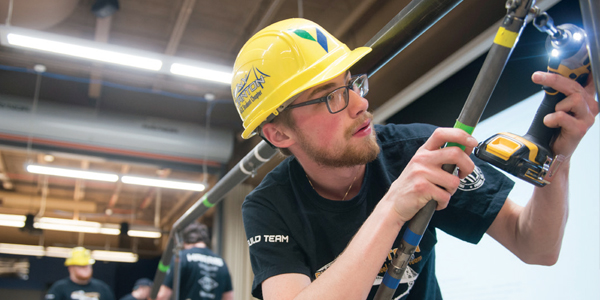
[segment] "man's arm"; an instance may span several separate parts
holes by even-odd
[[[171,297],[172,293],[172,289],[164,285],[161,285],[158,292],[156,300],[169,300]]]
[[[370,291],[374,281],[390,250],[403,224],[412,218],[417,211],[432,199],[437,199],[439,209],[446,208],[451,195],[457,190],[460,179],[442,170],[442,164],[455,164],[460,167],[461,177],[465,177],[473,171],[474,166],[468,155],[457,147],[439,148],[447,142],[454,142],[467,146],[467,154],[478,143],[461,129],[437,129],[429,140],[419,149],[398,179],[393,184],[343,252],[325,272],[312,282],[308,276],[301,274],[282,274],[268,278],[262,284],[263,295],[265,300],[278,299],[365,299]]]
[[[557,262],[568,214],[568,196],[569,160],[575,149],[589,128],[593,125],[595,117],[598,113],[598,103],[594,100],[595,90],[590,76],[588,85],[584,88],[574,81],[555,74],[536,72],[532,78],[535,83],[546,85],[564,93],[568,97],[557,104],[555,113],[549,114],[544,120],[546,126],[554,128],[560,127],[561,131],[552,146],[553,151],[566,157],[553,179],[552,183],[542,188],[536,187],[530,200],[525,207],[521,207],[508,199],[487,232],[491,236],[498,241],[523,261],[532,264],[552,265]]]

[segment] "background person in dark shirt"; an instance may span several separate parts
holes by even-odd
[[[100,300],[115,300],[113,293],[107,284],[98,279],[92,278],[93,272],[92,266],[95,262],[89,250],[82,247],[76,247],[71,250],[65,262],[69,272],[69,277],[59,280],[52,285],[45,296],[45,300],[69,300],[73,299]]]
[[[183,230],[184,249],[180,254],[180,282],[179,299],[202,300],[233,300],[233,291],[229,272],[224,260],[208,248],[210,241],[207,226],[197,223],[192,223]],[[174,268],[170,268],[164,281],[160,288],[157,296],[157,300],[166,300],[170,299],[173,292],[173,272]]]

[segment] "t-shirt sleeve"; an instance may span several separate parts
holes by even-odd
[[[306,259],[306,255],[298,241],[291,234],[290,226],[299,226],[300,224],[291,223],[293,218],[289,212],[281,212],[267,201],[249,195],[246,199],[242,207],[242,212],[244,225],[248,241],[251,262],[254,274],[254,278],[252,290],[252,295],[257,298],[262,298],[262,294],[261,285],[264,280],[276,275],[288,273],[297,273],[304,274],[310,277],[310,269]],[[286,215],[291,218],[285,220],[281,215]],[[285,199],[273,199],[273,201],[282,201]]]
[[[102,299],[100,300],[115,300],[115,297],[111,288],[105,283],[102,284],[104,290],[105,290],[102,296]]]
[[[46,293],[46,294],[44,298],[46,300],[61,300],[61,295],[58,288],[57,287],[57,283],[56,283],[52,285]]]
[[[227,265],[225,265],[225,285],[223,290],[224,294],[226,292],[232,291],[233,289],[231,278],[229,271],[227,267]]]
[[[162,285],[164,285],[172,289],[173,287],[173,272],[174,268],[173,265],[176,259],[172,258],[170,266],[163,281]]]
[[[513,181],[487,163],[482,161],[473,155],[470,156],[476,166],[474,172],[462,180],[456,193],[453,195],[447,208],[443,210],[436,212],[431,222],[435,226],[445,232],[462,240],[475,244],[479,242],[498,214],[514,185]]]

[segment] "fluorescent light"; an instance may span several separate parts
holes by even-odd
[[[34,228],[38,228],[48,230],[91,233],[111,235],[116,235],[120,234],[119,225],[114,224],[102,224],[98,222],[82,221],[77,220],[63,219],[43,217],[34,223]]]
[[[206,68],[196,67],[179,63],[173,63],[170,68],[170,72],[174,74],[179,75],[195,78],[212,81],[224,83],[231,84],[232,76],[231,72],[225,72],[207,69]]]
[[[14,227],[21,228],[25,226],[25,223],[26,217],[22,215],[16,215],[0,214],[0,226]]]
[[[152,71],[164,74],[175,74],[204,80],[220,82],[227,84],[231,84],[232,74],[225,67],[188,59],[125,47],[65,36],[13,26],[0,25],[0,43],[5,46],[29,49],[54,54],[65,55],[85,59],[110,63]]]
[[[91,47],[84,46],[73,43],[67,43],[24,35],[12,33],[7,34],[7,40],[10,45],[23,47],[48,52],[99,61],[150,70],[157,71],[161,69],[162,65],[162,61],[158,59],[144,57]]]
[[[26,168],[28,172],[37,174],[41,174],[75,178],[93,180],[112,182],[116,182],[118,179],[118,175],[114,174],[95,172],[79,170],[60,168],[29,164]]]
[[[40,246],[25,245],[19,244],[12,244],[0,243],[0,253],[18,255],[42,256],[45,254],[44,247]]]
[[[197,191],[204,191],[206,187],[202,184],[198,183],[175,181],[158,179],[138,177],[132,176],[122,176],[121,180],[123,183],[139,185],[166,188],[175,189],[179,189]]]
[[[91,255],[95,260],[104,261],[127,262],[133,263],[138,261],[138,255],[134,253],[130,252],[110,251],[96,250],[91,251]]]
[[[0,243],[0,253],[19,255],[43,256],[63,258],[67,258],[72,248],[58,247],[47,247],[16,244],[6,244]],[[92,250],[91,255],[95,260],[100,261],[127,262],[138,262],[138,255],[134,253],[130,252],[99,250]]]
[[[51,257],[66,258],[68,257],[69,253],[71,250],[71,248],[59,247],[52,247],[48,246],[50,247],[46,247],[46,251],[45,256]]]
[[[157,231],[136,230],[135,230],[128,230],[127,235],[133,237],[152,238],[159,238],[161,237],[161,233]]]

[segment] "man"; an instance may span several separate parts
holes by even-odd
[[[139,278],[135,283],[133,288],[132,293],[128,294],[121,298],[119,299],[122,300],[144,300],[149,299],[150,294],[153,283],[151,279],[145,278]]]
[[[90,250],[82,247],[76,247],[71,250],[66,259],[65,264],[68,268],[69,273],[69,277],[55,282],[50,288],[45,296],[46,300],[78,300],[82,299],[91,300],[115,300],[113,293],[107,284],[98,279],[92,278],[93,271],[92,266],[95,262],[91,255]]]
[[[368,78],[349,73],[348,69],[371,50],[364,47],[351,50],[315,23],[302,19],[291,19],[276,23],[255,34],[242,48],[236,60],[232,82],[233,98],[245,128],[242,137],[248,138],[255,133],[290,156],[266,176],[260,185],[246,197],[242,209],[254,274],[253,297],[268,299],[372,299],[387,268],[385,264],[397,250],[408,221],[430,200],[437,200],[437,209],[392,299],[442,299],[435,275],[435,229],[439,228],[460,239],[476,244],[486,232],[526,263],[552,265],[557,261],[567,216],[568,204],[567,195],[569,158],[599,112],[592,83],[584,88],[572,80],[551,74],[536,72],[532,78],[535,83],[551,87],[568,95],[544,121],[547,126],[562,128],[552,147],[554,152],[567,157],[551,185],[536,189],[526,207],[519,207],[507,197],[514,183],[470,154],[478,142],[462,130],[417,124],[373,126],[368,102],[364,97],[368,91]],[[458,178],[442,170],[444,163],[459,166]],[[477,183],[467,187],[459,180],[470,174]],[[466,146],[465,152],[456,147],[441,148],[448,141]]]
[[[179,299],[194,300],[233,300],[233,292],[231,280],[227,266],[222,258],[211,251],[208,247],[210,240],[207,227],[199,223],[193,223],[184,228],[183,235],[184,249],[180,254],[180,282]],[[173,272],[174,268],[170,268],[164,281],[160,288],[157,296],[157,300],[164,300],[171,299],[174,275]]]

